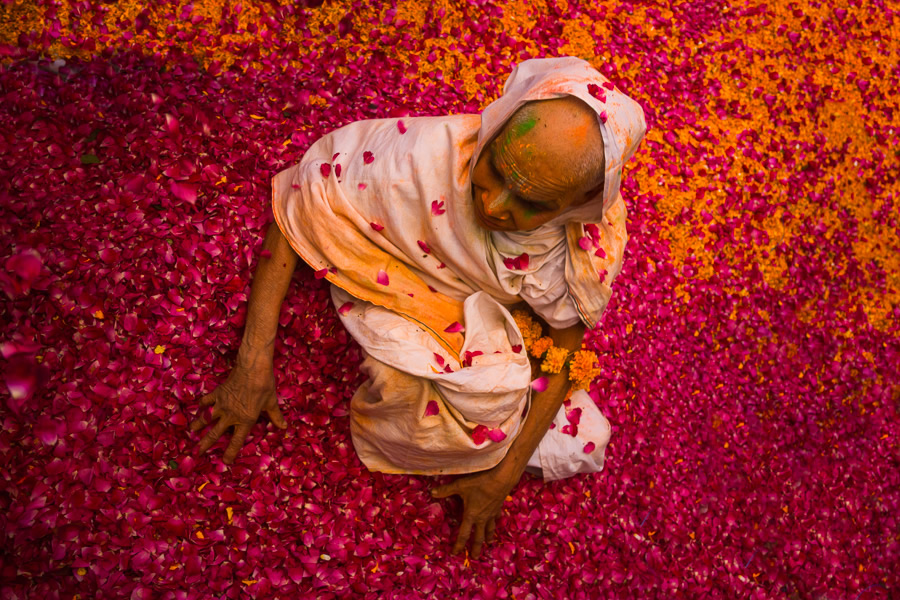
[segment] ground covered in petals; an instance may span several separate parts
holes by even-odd
[[[900,222],[899,145],[900,17],[885,1],[698,2],[378,2],[1,0],[0,10],[0,304],[3,387],[0,397],[0,598],[419,597],[524,598],[888,598],[900,595],[900,417]],[[282,312],[275,371],[289,428],[283,432],[263,419],[231,469],[221,463],[222,444],[200,458],[187,428],[202,395],[224,380],[236,355],[263,231],[270,219],[270,177],[294,162],[319,135],[360,118],[476,112],[496,97],[515,62],[556,54],[585,57],[644,107],[650,129],[623,182],[631,242],[603,324],[588,336],[603,369],[590,391],[614,427],[604,472],[546,484],[527,474],[508,502],[495,541],[478,560],[448,553],[461,509],[456,500],[431,500],[432,478],[369,473],[357,459],[349,438],[348,399],[361,381],[358,349],[339,325],[325,282],[301,266]]]

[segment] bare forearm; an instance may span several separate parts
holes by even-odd
[[[522,429],[501,464],[510,477],[518,478],[557,414],[569,389],[568,368],[564,367],[560,373],[548,375],[548,385],[545,391],[533,393],[531,406]],[[573,352],[580,349],[585,329],[581,323],[563,330],[550,329],[550,335],[555,346],[561,347]]]
[[[261,258],[253,278],[248,306],[247,317],[241,348],[241,355],[256,354],[269,355],[273,352],[281,307],[297,263],[298,257],[276,224],[272,223],[268,229],[263,244],[263,250],[269,252],[271,256]]]

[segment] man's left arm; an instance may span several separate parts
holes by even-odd
[[[503,502],[521,478],[528,461],[548,430],[565,398],[570,386],[568,378],[568,367],[564,367],[558,374],[547,374],[548,384],[544,391],[532,393],[532,402],[521,431],[512,444],[503,460],[496,466],[489,470],[460,477],[449,484],[432,489],[432,496],[440,498],[456,494],[463,498],[463,517],[453,552],[459,552],[465,547],[469,537],[473,537],[473,557],[479,557],[484,540],[493,541],[496,521],[501,512]],[[555,346],[564,348],[572,352],[580,350],[585,330],[584,324],[579,323],[571,327],[560,330],[550,329],[550,336]]]
[[[518,481],[528,461],[548,430],[560,408],[570,387],[568,376],[568,367],[564,366],[558,374],[547,374],[548,384],[545,391],[533,393],[531,406],[522,430],[513,443],[507,454],[498,466]],[[550,328],[550,336],[555,346],[564,348],[571,353],[580,350],[585,331],[584,325],[580,323],[560,331]]]

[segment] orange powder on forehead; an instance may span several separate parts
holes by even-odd
[[[568,131],[568,137],[571,142],[578,144],[578,143],[583,144],[586,142],[588,134],[588,123],[582,122],[581,124],[573,128]]]

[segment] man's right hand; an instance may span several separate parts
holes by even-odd
[[[202,439],[198,448],[199,453],[205,453],[230,427],[234,426],[234,432],[224,454],[224,463],[231,464],[244,444],[247,436],[259,417],[260,412],[265,411],[276,426],[284,430],[288,426],[278,406],[272,358],[258,355],[249,355],[245,352],[239,352],[239,360],[226,381],[200,400],[201,408],[213,405],[211,418],[215,423]],[[196,432],[207,426],[209,422],[202,414],[190,424],[190,430]]]

